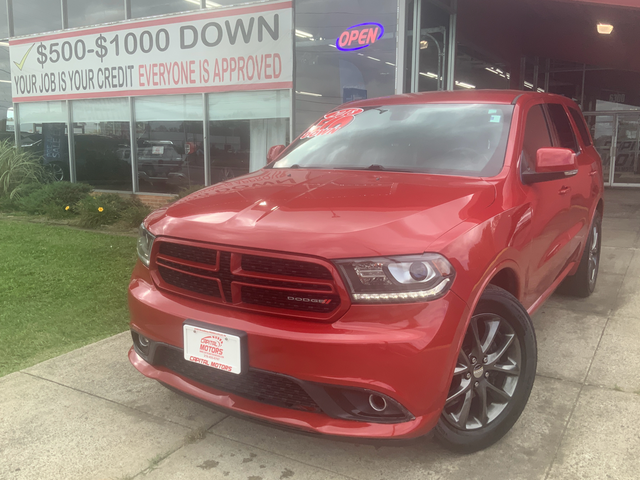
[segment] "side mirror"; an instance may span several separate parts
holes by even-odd
[[[535,172],[528,172],[522,174],[523,183],[528,184],[554,180],[563,178],[577,174],[577,169],[576,154],[570,149],[550,147],[551,148],[541,148],[537,150]]]
[[[275,145],[277,146],[272,146],[269,150],[267,156],[267,163],[270,163],[276,160],[285,149],[285,145]]]

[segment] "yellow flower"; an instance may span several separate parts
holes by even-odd
[[[98,210],[99,212],[103,212],[104,208],[103,210],[103,207],[99,207]]]
[[[67,211],[71,208],[68,206],[66,206],[65,209]]]

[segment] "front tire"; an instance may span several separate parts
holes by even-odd
[[[527,402],[534,383],[537,363],[537,347],[532,322],[525,308],[509,292],[490,284],[483,294],[469,324],[455,367],[451,384],[440,419],[435,429],[436,439],[446,448],[463,453],[470,453],[486,448],[499,440],[511,429],[521,414]]]

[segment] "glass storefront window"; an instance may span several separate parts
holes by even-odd
[[[395,92],[396,38],[397,26],[397,0],[369,0],[365,2],[352,0],[297,0],[296,5],[296,27],[295,38],[296,60],[296,123],[293,134],[298,135],[330,109],[347,101],[391,95]],[[344,38],[345,49],[354,48],[348,51],[340,50],[337,45],[340,38]],[[368,35],[373,33],[376,41],[367,41]],[[369,26],[349,28],[369,22]],[[377,29],[379,24],[383,27],[384,33]],[[342,37],[347,31],[351,33],[346,37]],[[352,40],[351,48],[346,44]],[[357,45],[362,40],[362,45]]]
[[[68,147],[67,110],[65,101],[51,101],[49,102],[42,102],[22,103],[18,105],[20,120],[21,144],[24,149],[33,153],[41,158],[43,163],[55,176],[59,180],[69,180],[69,158]]]
[[[196,10],[200,8],[200,0],[131,0],[131,14],[132,18],[136,18],[154,16],[166,14]]]
[[[265,165],[268,150],[271,146],[288,143],[290,107],[291,108],[290,92],[286,90],[272,91],[232,92],[209,95],[209,123],[211,166],[211,183],[227,180],[261,168]]]
[[[111,190],[132,191],[131,172],[130,133],[129,110],[128,99],[110,99],[82,100],[72,102],[72,113],[74,125],[74,146],[77,181],[91,184],[94,188]]]
[[[62,25],[61,4],[60,0],[34,0],[30,1],[13,1],[14,32],[15,36],[19,36],[53,31],[62,29]]]
[[[176,95],[159,97],[143,97],[135,99],[136,137],[139,188],[141,192],[162,193],[175,193],[184,188],[196,185],[204,185],[203,117],[202,95]]]
[[[67,0],[67,15],[69,28],[88,26],[117,21],[125,19],[124,0]]]
[[[0,141],[7,139],[12,140],[14,128],[13,121],[13,112],[11,88],[10,68],[9,49],[6,42],[0,42]]]

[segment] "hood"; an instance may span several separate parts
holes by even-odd
[[[482,213],[495,199],[494,186],[481,179],[391,172],[285,169],[266,169],[201,190],[151,215],[146,222],[150,232],[156,235],[235,246],[318,256],[331,259],[342,258],[423,253],[440,236],[469,217],[482,217]]]

